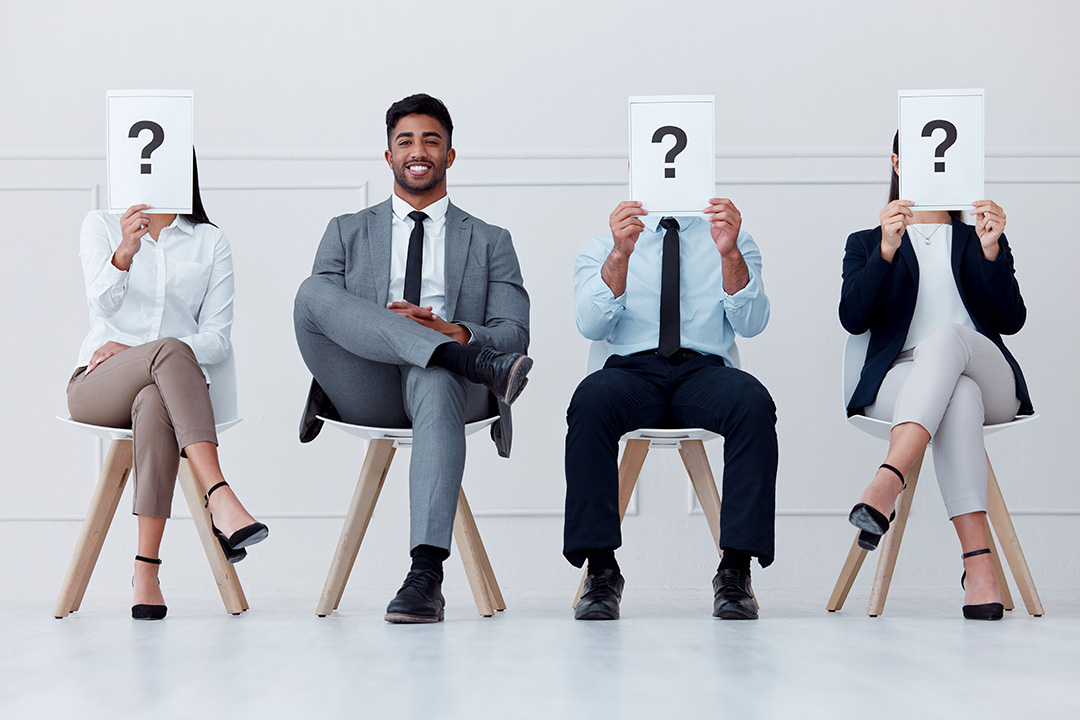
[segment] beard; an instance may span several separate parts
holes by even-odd
[[[422,193],[431,190],[439,185],[445,178],[446,172],[445,165],[432,164],[430,172],[424,178],[415,178],[406,169],[407,162],[393,168],[393,172],[396,183],[412,192]]]

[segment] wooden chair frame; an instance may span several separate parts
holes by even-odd
[[[133,466],[133,443],[131,439],[114,438],[111,442],[64,581],[54,607],[54,617],[60,619],[79,609],[105,539]],[[178,474],[178,481],[183,490],[225,608],[231,615],[239,615],[249,607],[234,568],[227,561],[218,541],[213,534],[209,512],[203,505],[203,492],[201,482],[187,459],[182,457]]]
[[[631,498],[646,457],[651,447],[678,449],[714,540],[714,546],[719,554],[721,500],[704,446],[704,441],[715,439],[718,435],[704,430],[696,429],[644,429],[628,434],[619,467],[619,514],[621,523],[625,516]],[[586,567],[571,606],[576,607],[582,595],[587,571]]]
[[[409,447],[412,442],[412,431],[358,426],[323,418],[324,421],[356,436],[368,439],[369,444],[355,490],[316,611],[319,617],[329,616],[338,607],[397,447]],[[478,612],[481,616],[490,617],[497,611],[505,610],[506,606],[463,489],[459,493],[453,532]],[[466,425],[467,435],[490,425],[496,417]]]

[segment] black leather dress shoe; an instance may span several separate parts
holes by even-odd
[[[489,346],[483,346],[475,362],[475,370],[482,383],[490,389],[500,401],[508,405],[513,403],[527,383],[527,375],[533,364],[533,360],[522,353],[502,353]]]
[[[713,616],[722,619],[758,619],[758,605],[752,594],[750,573],[735,569],[724,569],[719,571],[713,580],[714,596],[714,609]]]
[[[618,570],[609,569],[587,574],[582,595],[575,609],[575,620],[614,620],[620,617],[619,605],[624,585],[624,578]]]
[[[433,572],[425,570],[409,572],[402,586],[387,608],[385,620],[392,623],[435,623],[444,620],[445,599],[441,591],[441,582]]]

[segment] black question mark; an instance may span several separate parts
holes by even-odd
[[[956,142],[957,136],[957,130],[954,124],[946,120],[937,119],[927,123],[922,130],[921,137],[931,137],[936,130],[944,130],[946,133],[946,137],[937,147],[935,151],[935,158],[941,158],[941,162],[935,162],[934,172],[945,172],[945,164],[944,160],[945,152]]]
[[[675,137],[676,142],[665,155],[665,163],[674,164],[676,156],[685,149],[687,142],[687,136],[684,130],[675,126],[663,126],[656,130],[653,135],[651,142],[656,143],[661,142],[664,137],[670,135]],[[665,167],[665,178],[675,178],[675,167]]]
[[[141,174],[151,174],[151,166],[149,162],[152,152],[163,144],[165,137],[164,129],[157,123],[146,119],[135,123],[130,129],[129,134],[129,138],[137,138],[145,130],[149,130],[153,133],[153,137],[142,150],[141,156],[146,162],[141,165]]]

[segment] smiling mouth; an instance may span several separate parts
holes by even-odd
[[[417,176],[422,176],[432,169],[431,165],[420,163],[414,163],[406,166],[406,170],[410,175]]]

